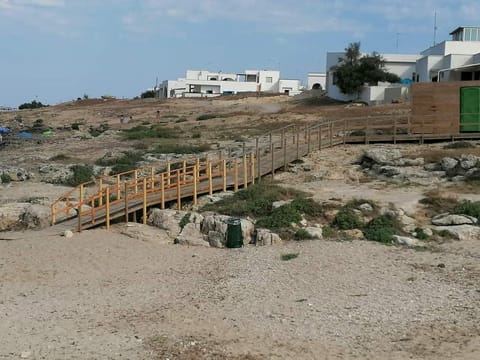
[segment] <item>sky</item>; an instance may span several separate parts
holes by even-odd
[[[480,1],[450,0],[295,0],[4,0],[0,0],[0,106],[15,106],[35,100],[48,104],[56,104],[85,96],[94,97],[112,95],[121,98],[131,98],[154,86],[159,81],[184,77],[186,69],[231,72],[235,73],[250,69],[281,70],[281,78],[306,80],[308,72],[325,72],[326,52],[342,51],[350,43],[359,41],[363,52],[416,54],[432,45],[434,40],[434,13],[437,18],[436,42],[449,39],[449,33],[459,26],[480,25]]]

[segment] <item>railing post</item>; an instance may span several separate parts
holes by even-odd
[[[238,172],[238,159],[234,159],[234,192],[237,192],[238,190]]]
[[[57,204],[52,204],[51,207],[51,216],[52,214],[51,220],[51,224],[52,226],[55,225],[56,221],[56,207],[55,205]]]
[[[310,129],[307,129],[307,154],[310,154],[310,150],[311,134]]]
[[[128,185],[126,181],[124,183],[124,196],[125,214],[125,222],[128,223],[129,212],[128,207]]]
[[[333,122],[330,122],[330,147],[334,146],[333,145]]]
[[[138,192],[138,170],[134,170],[134,176],[135,189],[134,191],[136,195]]]
[[[245,155],[246,149],[246,145],[244,141],[242,144],[242,155]]]
[[[197,184],[198,180],[197,169],[197,165],[194,165],[193,174],[193,204],[196,205],[198,204],[197,197]]]
[[[120,175],[117,175],[117,199],[120,199],[121,198],[120,189]],[[136,185],[136,180],[135,182],[135,187]]]
[[[155,186],[155,168],[153,165],[151,168],[151,183],[152,181],[151,189],[154,190]]]
[[[251,170],[250,168],[251,175],[251,179],[252,185],[255,184],[255,155],[252,151],[250,154],[250,162]]]
[[[161,173],[160,177],[161,187],[161,209],[165,209],[165,177],[164,173]]]
[[[346,135],[347,123],[347,119],[344,119],[343,130],[343,142],[344,146],[346,142]]]
[[[274,149],[274,145],[272,142],[271,147],[271,170],[272,178],[274,178],[275,170],[275,164]]]
[[[180,177],[180,169],[178,169],[176,170],[177,194],[177,209],[180,210],[181,210],[181,194]]]
[[[209,191],[209,195],[212,195],[213,193],[213,187],[212,170],[212,164],[209,160],[207,170],[208,175]]]
[[[197,157],[195,160],[196,166],[197,175],[197,179],[199,179],[200,175],[200,158]]]
[[[247,189],[248,187],[248,171],[247,156],[245,153],[243,156],[243,168],[244,188]]]
[[[99,206],[102,206],[103,204],[103,195],[102,197],[103,191],[102,192],[103,188],[103,180],[101,177],[99,180],[99,189],[98,191],[100,195],[99,200]]]
[[[109,230],[110,228],[110,189],[108,186],[106,189],[106,226],[106,230]]]
[[[187,164],[186,160],[183,160],[182,166],[183,174],[183,184],[187,183],[186,182],[186,164]]]
[[[227,166],[225,158],[223,161],[222,159],[222,175],[223,187],[223,191],[226,192],[227,188]]]
[[[171,165],[170,161],[168,161],[166,166],[167,180],[167,187],[169,187],[171,183],[170,176],[171,178],[171,173],[170,175],[171,169]]]
[[[395,116],[394,121],[393,137],[393,141],[395,145],[396,143],[397,127],[397,119]]]
[[[285,144],[284,139],[285,141],[285,128],[282,128],[281,139],[281,145],[284,146]]]
[[[143,181],[143,210],[143,224],[146,225],[147,221],[147,180],[144,176]]]

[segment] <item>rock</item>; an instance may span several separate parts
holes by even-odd
[[[253,241],[253,235],[255,231],[255,227],[253,223],[253,222],[248,219],[241,219],[241,227],[243,240],[243,244],[246,245]]]
[[[464,225],[473,225],[477,224],[477,219],[474,217],[466,215],[461,215],[444,213],[436,216],[432,219],[432,224],[438,226]]]
[[[175,244],[191,246],[205,246],[209,247],[210,246],[208,242],[204,240],[203,236],[200,230],[200,225],[192,223],[187,223],[181,231],[179,235],[176,237],[174,242]]]
[[[23,351],[22,353],[21,351],[20,358],[25,359],[30,358],[32,356],[32,352],[30,351]]]
[[[180,223],[182,219],[187,213],[187,212],[168,209],[163,210],[155,208],[150,211],[147,221],[149,225],[158,227],[158,228],[166,230],[167,234],[172,238],[176,238],[180,234],[181,230]]]
[[[407,215],[403,214],[403,215],[397,217],[397,218],[399,222],[402,227],[403,231],[407,232],[411,232],[415,230],[416,226],[416,221],[415,219],[410,217]]]
[[[13,181],[25,181],[30,179],[34,177],[35,176],[31,173],[22,168],[5,165],[0,165],[0,174],[4,174],[9,176],[12,182]]]
[[[231,217],[224,215],[207,215],[205,217],[201,227],[201,230],[203,234],[207,234],[211,231],[215,231],[220,233],[224,235],[225,237],[227,230],[227,226],[226,221]]]
[[[476,240],[480,239],[480,227],[471,225],[458,225],[454,226],[438,226],[434,228],[435,231],[440,232],[444,231],[448,233],[456,239],[464,241],[465,240]]]
[[[311,236],[316,239],[323,239],[323,235],[322,228],[320,227],[306,227],[304,230]]]
[[[134,239],[142,241],[158,243],[163,244],[172,244],[173,242],[169,236],[166,230],[161,229],[147,225],[142,225],[144,224],[130,222],[126,224],[119,224],[119,232],[122,234]]]
[[[39,168],[39,172],[41,176],[41,181],[54,184],[63,184],[67,183],[69,179],[73,176],[73,171],[70,169],[71,165],[55,164],[49,164],[43,166]]]
[[[274,208],[275,209],[280,207],[286,205],[290,204],[293,200],[293,199],[289,200],[284,200],[276,201],[272,203],[272,208]]]
[[[470,180],[480,180],[480,169],[478,168],[473,168],[469,170],[468,170],[465,175],[465,179]]]
[[[374,210],[371,204],[367,203],[364,203],[360,205],[359,204],[358,209],[363,213],[370,213]]]
[[[226,243],[226,241],[225,234],[215,231],[209,231],[208,234],[208,241],[211,247],[221,248],[225,247]]]
[[[432,229],[428,228],[422,228],[423,231],[425,235],[427,235],[429,237],[433,236],[433,232]]]
[[[361,159],[361,163],[371,164],[390,165],[395,165],[395,161],[401,158],[402,155],[399,149],[377,148],[372,148],[374,149],[369,149],[365,151]]]
[[[260,246],[270,245],[274,245],[280,243],[281,243],[281,239],[279,235],[275,233],[272,233],[270,230],[266,229],[257,229],[256,232],[256,244]]]
[[[401,170],[396,167],[392,166],[382,166],[378,168],[377,172],[381,175],[388,177],[393,177],[401,174]]]
[[[442,170],[447,171],[447,172],[453,169],[457,166],[458,162],[458,160],[448,157],[446,157],[442,159],[441,158],[440,165],[442,169]]]
[[[314,168],[315,167],[311,164],[302,164],[300,167],[301,170],[307,172],[312,171]]]
[[[425,165],[424,166],[424,170],[432,172],[435,171],[441,171],[442,169],[442,168],[441,164],[437,163],[429,163]]]
[[[364,239],[364,235],[362,231],[358,229],[351,229],[349,230],[344,230],[343,233],[347,238],[352,239]]]
[[[395,166],[403,166],[410,167],[423,166],[425,162],[424,159],[425,158],[417,158],[413,159],[407,158],[402,158],[394,161]]]
[[[399,244],[400,245],[404,245],[412,247],[417,246],[426,246],[420,240],[413,238],[403,236],[393,235],[393,236],[395,243]]]
[[[460,159],[460,167],[465,170],[469,170],[475,167],[479,161],[479,158],[474,155],[470,154],[463,154]]]
[[[46,227],[50,225],[50,207],[36,204],[26,203],[12,203],[8,204],[0,205],[0,231],[17,230],[29,229]]]
[[[74,234],[73,233],[71,230],[65,230],[62,235],[67,238],[72,238]]]

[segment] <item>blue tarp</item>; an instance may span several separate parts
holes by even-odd
[[[32,134],[27,132],[21,132],[17,134],[17,137],[24,138],[32,138]]]
[[[6,127],[0,127],[0,134],[5,134],[11,131],[10,130],[10,129]]]

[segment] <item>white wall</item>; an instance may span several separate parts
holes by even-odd
[[[310,91],[315,84],[320,84],[322,90],[326,90],[326,73],[308,73],[307,78],[307,89]]]
[[[290,96],[296,95],[300,93],[300,81],[298,80],[289,80],[281,79],[283,80],[279,80],[279,92],[282,93],[286,93],[287,89]]]

